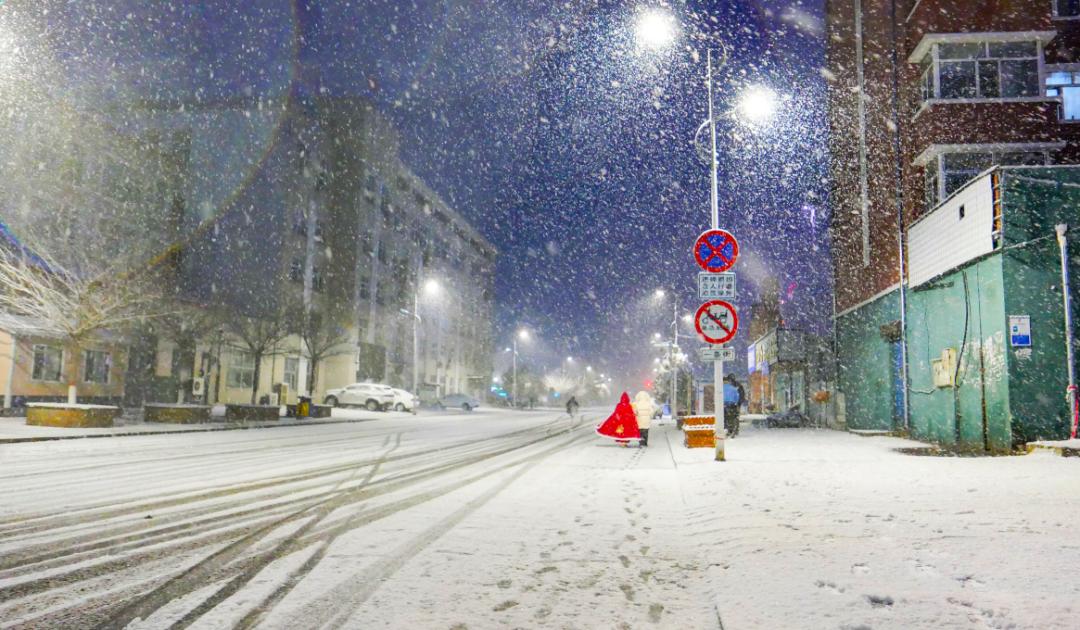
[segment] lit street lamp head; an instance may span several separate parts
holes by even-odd
[[[639,48],[655,51],[666,48],[671,45],[676,36],[677,26],[674,16],[669,12],[656,8],[643,10],[638,16],[635,28],[635,35]]]
[[[438,293],[441,289],[441,285],[437,280],[433,279],[428,279],[423,285],[423,292],[427,295],[433,295]]]
[[[770,123],[776,112],[779,98],[775,91],[765,86],[755,85],[747,88],[741,93],[736,107],[738,120],[753,126],[760,126]]]
[[[524,329],[520,329],[517,334],[517,338],[522,341],[528,341],[530,338],[529,332]]]

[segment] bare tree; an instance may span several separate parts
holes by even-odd
[[[229,319],[226,327],[240,341],[239,348],[250,353],[254,360],[254,370],[251,394],[251,404],[255,404],[261,375],[261,365],[263,358],[276,355],[282,352],[280,345],[283,340],[291,334],[285,315],[280,311],[268,317],[256,317],[237,314]]]
[[[301,319],[298,333],[302,342],[302,351],[308,362],[307,388],[309,395],[314,395],[319,366],[325,359],[335,356],[349,353],[354,350],[351,341],[351,337],[348,331],[323,312],[315,310],[307,310]]]
[[[80,356],[81,350],[90,339],[102,331],[123,331],[135,322],[159,315],[163,311],[160,296],[153,283],[138,274],[117,273],[110,269],[93,271],[88,265],[77,272],[57,261],[44,251],[33,251],[17,243],[7,243],[0,247],[0,311],[24,316],[37,322],[47,331],[57,335]],[[77,398],[77,369],[68,373],[69,403],[75,403]]]

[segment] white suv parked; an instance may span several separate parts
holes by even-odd
[[[324,404],[331,406],[362,406],[372,411],[387,410],[394,404],[395,398],[392,388],[383,385],[372,383],[355,383],[342,388],[328,390],[324,399]]]

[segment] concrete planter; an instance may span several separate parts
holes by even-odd
[[[114,419],[123,412],[119,407],[98,405],[87,405],[55,403],[33,403],[27,406],[27,425],[72,428],[114,427]]]
[[[275,405],[227,404],[225,408],[225,417],[226,421],[275,421],[279,419],[280,407]]]
[[[210,421],[211,407],[199,405],[165,404],[146,404],[144,408],[144,421],[149,422],[184,424],[206,423]]]

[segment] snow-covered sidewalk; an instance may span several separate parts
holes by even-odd
[[[686,450],[673,426],[654,427],[652,444],[647,450],[617,448],[600,437],[545,461],[408,562],[350,618],[366,627],[391,627],[722,628],[726,630],[804,628],[1076,628],[1074,607],[1080,588],[1069,577],[1080,561],[1075,529],[1080,520],[1080,462],[1051,457],[952,458],[904,455],[892,449],[921,444],[893,437],[862,437],[830,430],[746,429],[728,445],[729,462],[714,463],[710,449]]]

